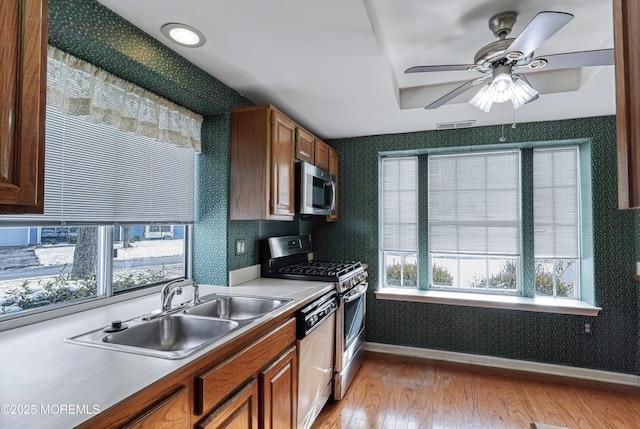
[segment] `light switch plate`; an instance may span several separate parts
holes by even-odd
[[[238,255],[244,255],[246,251],[246,246],[245,239],[236,239],[235,244],[235,254]]]

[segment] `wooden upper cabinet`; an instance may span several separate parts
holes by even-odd
[[[236,220],[292,220],[295,213],[295,196],[294,192],[295,172],[294,168],[295,134],[296,124],[272,106],[264,105],[237,109],[231,112],[231,131],[230,218]]]
[[[640,3],[636,0],[613,0],[616,94],[617,147],[618,155],[618,186],[619,208],[623,209],[632,208],[640,208]]]
[[[44,206],[44,136],[46,82],[47,15],[48,8],[47,0],[1,0],[0,5],[0,34],[2,38],[0,53],[2,68],[0,80],[0,214],[42,213]]]
[[[315,166],[323,170],[328,171],[329,169],[329,151],[330,147],[327,144],[316,138],[315,141]]]
[[[302,160],[311,164],[314,164],[315,160],[315,154],[314,143],[315,139],[314,136],[302,128],[297,128],[296,133],[296,159]]]
[[[271,149],[272,153],[271,157],[272,161],[271,166],[272,171],[271,184],[271,196],[272,214],[278,216],[293,216],[295,213],[295,180],[294,159],[295,137],[295,123],[277,110],[273,110],[272,115],[272,136]]]
[[[329,173],[335,176],[335,187],[334,191],[335,205],[335,209],[334,214],[327,216],[327,221],[337,221],[339,217],[339,201],[338,197],[339,193],[339,158],[338,153],[334,148],[329,147]]]

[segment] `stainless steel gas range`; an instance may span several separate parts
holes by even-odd
[[[365,339],[366,293],[368,287],[367,274],[360,262],[332,262],[311,260],[312,244],[310,235],[273,237],[262,242],[261,255],[261,276],[301,280],[312,280],[334,282],[338,293],[338,308],[336,314],[335,370],[333,396],[336,401],[342,399],[361,364],[364,356],[363,346]]]

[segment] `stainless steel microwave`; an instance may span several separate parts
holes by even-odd
[[[300,161],[296,163],[296,173],[298,187],[297,194],[299,214],[304,215],[332,215],[335,211],[335,176],[326,171],[306,162]]]

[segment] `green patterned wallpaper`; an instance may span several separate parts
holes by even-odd
[[[638,373],[638,334],[637,283],[633,280],[634,260],[634,212],[617,210],[615,123],[614,116],[552,122],[521,124],[507,132],[508,143],[562,140],[590,139],[593,201],[593,227],[595,302],[604,309],[597,318],[577,316],[432,304],[377,300],[371,291],[368,295],[367,340],[373,342],[444,350],[607,370],[626,373]],[[377,184],[379,152],[476,145],[485,147],[499,143],[500,127],[479,127],[459,130],[435,131],[364,137],[330,141],[340,154],[340,190],[341,220],[335,224],[314,224],[315,252],[318,258],[359,260],[370,263],[370,284],[374,290],[378,282],[378,210]],[[583,326],[588,321],[595,328],[592,336],[582,335]],[[421,242],[421,252],[426,250]]]
[[[193,239],[194,252],[193,259],[193,276],[196,281],[209,284],[228,285],[228,268],[227,253],[229,166],[230,114],[225,114],[212,117],[205,117],[202,128],[202,153],[197,157],[196,170],[195,221]]]

